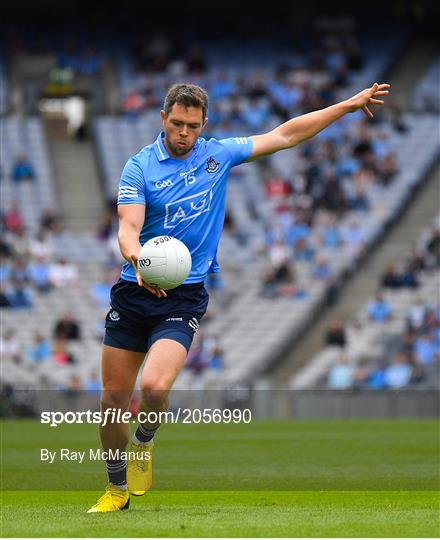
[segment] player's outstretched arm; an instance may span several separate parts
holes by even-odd
[[[375,83],[372,87],[365,89],[354,96],[346,100],[321,110],[315,111],[290,120],[282,124],[270,132],[262,135],[252,136],[253,146],[253,152],[249,159],[252,160],[274,153],[280,150],[291,148],[311,138],[346,114],[362,109],[369,118],[374,117],[369,107],[371,104],[378,105],[382,105],[384,101],[377,98],[389,94],[390,84],[381,84]]]
[[[140,239],[140,235],[145,219],[145,206],[142,204],[119,204],[118,209],[119,225],[118,238],[121,254],[135,269],[138,285],[145,288],[159,298],[168,296],[163,289],[158,289],[150,286],[143,281],[137,266],[138,259],[141,248]]]

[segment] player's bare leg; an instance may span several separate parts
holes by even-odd
[[[146,354],[116,348],[104,345],[102,353],[102,374],[103,388],[101,398],[101,411],[104,416],[106,410],[119,409],[123,412],[128,410],[134,386],[139,369]],[[115,460],[107,460],[107,469],[109,476],[109,484],[105,493],[89,511],[89,513],[115,511],[129,508],[129,497],[126,480],[126,461],[119,459]],[[104,451],[113,450],[125,451],[128,440],[128,424],[108,421],[100,426],[100,436]]]
[[[141,385],[141,401],[139,410],[147,414],[151,412],[160,413],[168,410],[169,393],[178,374],[184,364],[187,354],[186,348],[178,342],[170,339],[160,339],[154,343],[148,354],[146,364],[142,372]],[[146,422],[139,425],[133,441],[130,446],[130,452],[136,452],[138,459],[129,459],[127,475],[130,494],[139,496],[144,494],[152,486],[152,461],[153,439],[155,432],[160,424],[160,420],[156,422]],[[142,459],[141,452],[148,452],[150,459]]]
[[[103,415],[106,409],[120,409],[124,412],[128,410],[137,375],[144,359],[145,354],[112,347],[103,344],[102,361],[102,378],[103,388],[101,398],[101,411]],[[128,424],[124,423],[108,422],[105,426],[100,425],[100,435],[103,448],[106,451],[110,449],[124,451],[128,442],[129,434]]]

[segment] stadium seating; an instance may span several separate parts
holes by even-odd
[[[419,82],[416,86],[413,97],[413,105],[415,111],[424,112],[440,113],[440,98],[439,94],[440,80],[440,58],[438,58],[432,65],[424,77]]]
[[[35,234],[42,211],[46,208],[54,209],[56,200],[53,183],[49,156],[42,124],[38,118],[29,118],[25,119],[14,117],[0,118],[0,131],[2,138],[2,167],[3,171],[2,186],[2,209],[8,208],[12,202],[16,202],[24,220],[25,225],[29,234]],[[16,157],[23,153],[29,158],[35,169],[35,176],[33,180],[14,183],[10,177],[10,172]]]
[[[392,318],[380,325],[369,320],[364,306],[348,324],[347,329],[348,342],[346,347],[327,346],[314,356],[303,369],[293,376],[290,382],[290,387],[294,389],[304,389],[320,387],[326,384],[326,379],[330,369],[335,364],[342,353],[355,365],[361,364],[368,369],[385,361],[388,366],[393,356],[402,348],[402,337],[407,327],[409,310],[416,300],[421,298],[425,304],[434,310],[438,311],[438,299],[439,267],[421,271],[417,276],[420,286],[415,288],[384,289],[384,296],[392,309]],[[422,366],[426,376],[416,385],[426,388],[438,388],[440,373],[440,366],[438,362],[430,366]],[[420,234],[421,253],[426,252],[425,243],[431,229],[427,228]]]

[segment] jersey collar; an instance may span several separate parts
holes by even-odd
[[[178,159],[171,157],[165,147],[163,140],[165,135],[163,131],[161,131],[158,136],[153,146],[156,155],[159,161],[161,162],[168,159]],[[178,160],[181,161],[185,161],[193,156],[198,147],[200,143],[200,137],[196,142],[196,143],[190,156],[184,160]]]

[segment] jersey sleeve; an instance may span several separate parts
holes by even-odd
[[[220,268],[219,264],[217,260],[217,254],[216,254],[209,267],[208,273],[218,273],[220,272]]]
[[[228,151],[232,158],[231,166],[235,166],[240,164],[244,162],[249,159],[252,153],[253,149],[253,143],[251,137],[231,137],[219,141],[222,146]]]
[[[136,156],[134,156],[128,160],[122,172],[118,192],[118,204],[146,204],[146,188],[142,169]]]

